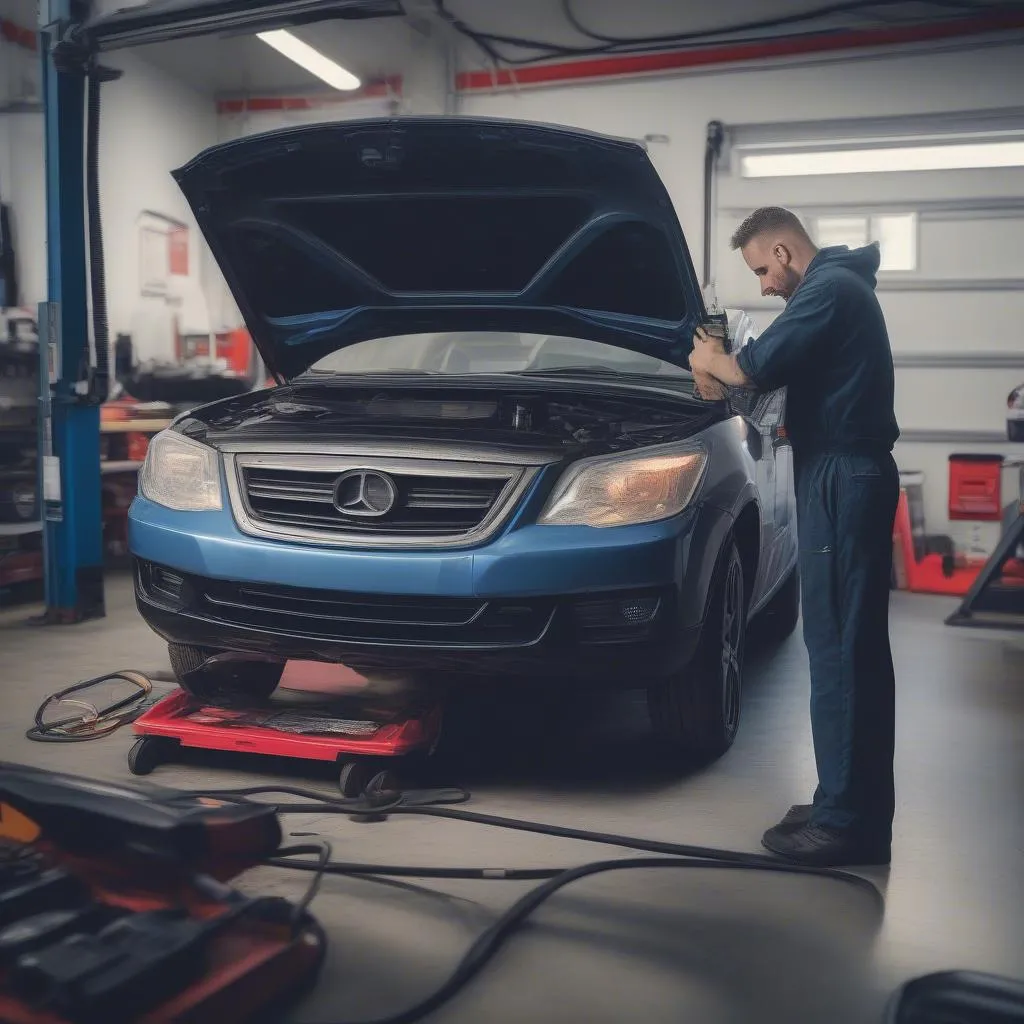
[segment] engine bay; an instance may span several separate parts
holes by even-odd
[[[178,426],[183,432],[216,445],[258,440],[318,441],[342,437],[488,443],[513,446],[537,446],[553,450],[620,451],[684,439],[721,417],[721,410],[682,393],[677,397],[660,393],[647,396],[636,392],[620,395],[601,394],[593,386],[541,386],[537,383],[514,389],[470,389],[447,383],[443,386],[370,387],[298,383],[241,397],[199,410]]]

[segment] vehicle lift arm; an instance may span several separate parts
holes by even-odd
[[[100,406],[106,396],[104,338],[97,338],[97,359],[90,356],[87,284],[90,269],[101,274],[102,267],[89,267],[86,225],[86,94],[89,76],[62,66],[54,51],[69,26],[87,14],[80,0],[44,0],[39,4],[46,162],[46,218],[48,299],[39,309],[40,392],[39,441],[40,487],[44,534],[46,623],[67,623],[105,616],[100,461]]]

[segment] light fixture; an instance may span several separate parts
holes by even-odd
[[[315,76],[321,79],[334,88],[343,91],[357,90],[361,84],[360,79],[288,31],[283,29],[258,33],[256,37]]]
[[[746,153],[741,156],[741,172],[744,177],[774,177],[965,169],[977,169],[1024,166],[1024,141],[978,141],[967,143],[817,150],[795,150],[772,153]]]

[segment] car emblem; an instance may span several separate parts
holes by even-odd
[[[396,485],[390,477],[379,472],[366,470],[353,470],[343,474],[336,481],[334,495],[334,505],[343,515],[355,517],[378,517],[386,515],[395,505],[398,495]]]

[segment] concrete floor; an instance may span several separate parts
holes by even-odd
[[[840,1024],[879,1021],[887,993],[911,975],[955,967],[1024,976],[1024,915],[1019,894],[1024,857],[1024,635],[948,629],[941,624],[951,602],[899,594],[893,600],[892,630],[898,675],[898,806],[892,867],[871,874],[886,896],[882,918],[860,892],[833,881],[718,871],[635,871],[584,881],[551,900],[458,998],[429,1019],[445,1022],[612,1022],[746,1024],[750,1021]],[[760,834],[793,802],[808,798],[815,783],[808,728],[806,657],[799,637],[752,660],[741,736],[726,758],[698,774],[682,778],[652,756],[643,704],[631,698],[603,698],[572,728],[554,707],[537,716],[516,705],[491,710],[487,741],[450,755],[442,766],[450,781],[471,788],[475,810],[674,841],[758,852]],[[332,941],[321,983],[290,1019],[313,1024],[388,1017],[437,987],[470,943],[526,886],[500,882],[429,883],[418,891],[332,877],[313,905]],[[121,667],[166,672],[165,649],[136,616],[126,577],[108,582],[108,617],[103,621],[43,631],[25,627],[26,608],[0,613],[1,757],[107,779],[125,778],[130,729],[87,745],[49,746],[26,741],[24,732],[43,697],[73,681]],[[291,831],[316,832],[332,840],[335,858],[353,861],[475,866],[552,866],[619,855],[617,850],[430,819],[397,818],[380,824],[354,824],[343,816],[288,818]],[[184,765],[161,768],[151,780],[170,784],[228,786],[288,777],[292,783],[336,793],[324,771],[245,758],[193,754]],[[308,876],[261,868],[244,877],[245,889],[296,896]]]

